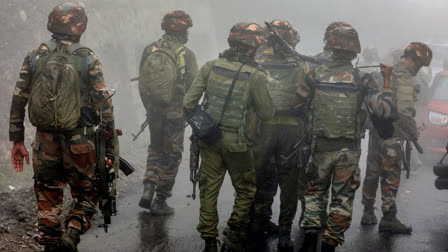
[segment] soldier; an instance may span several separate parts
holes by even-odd
[[[351,62],[360,51],[360,44],[357,31],[350,26],[340,26],[329,30],[325,45],[325,50],[332,50],[332,61],[309,72],[304,80],[299,86],[294,103],[299,110],[308,110],[306,122],[307,132],[306,136],[311,145],[311,156],[306,171],[308,186],[305,196],[306,207],[303,221],[299,224],[305,231],[305,239],[301,251],[316,251],[318,237],[318,233],[321,227],[321,213],[326,207],[323,203],[330,187],[332,191],[330,211],[325,232],[323,236],[322,251],[334,251],[336,246],[344,243],[344,233],[350,225],[354,195],[360,183],[360,170],[358,165],[360,154],[360,145],[362,125],[366,116],[362,106],[363,101],[369,105],[375,115],[381,118],[388,118],[393,107],[391,92],[389,88],[390,67],[383,65],[382,71],[385,78],[384,91],[380,92],[375,89],[375,85],[368,75],[360,72],[352,67]]]
[[[363,197],[362,202],[365,207],[361,223],[366,225],[377,224],[377,219],[374,213],[374,206],[378,182],[381,176],[382,206],[383,217],[380,222],[379,228],[379,232],[404,233],[408,234],[412,232],[412,228],[404,225],[396,218],[397,210],[395,201],[400,182],[400,178],[402,162],[402,151],[399,145],[400,135],[402,131],[406,131],[412,138],[418,139],[419,133],[414,119],[416,111],[414,105],[418,93],[413,78],[422,67],[430,64],[432,57],[432,51],[428,46],[420,42],[412,42],[405,50],[403,54],[404,61],[398,62],[393,68],[391,85],[398,112],[398,119],[394,124],[394,134],[391,138],[385,139],[377,139],[372,147],[369,144],[368,168],[367,166],[366,177],[363,186]],[[373,147],[376,151],[369,151]]]
[[[12,151],[12,163],[17,172],[23,171],[23,157],[29,162],[29,155],[24,143],[24,127],[25,107],[28,103],[29,119],[37,129],[35,139],[32,145],[33,151],[34,187],[37,202],[38,218],[39,242],[45,246],[45,251],[76,251],[81,235],[90,228],[92,217],[96,211],[97,199],[94,186],[95,150],[93,142],[93,126],[97,120],[89,120],[89,118],[96,118],[100,108],[103,108],[102,119],[106,124],[109,133],[113,133],[114,125],[113,108],[108,93],[101,90],[106,88],[101,64],[97,56],[89,49],[79,44],[80,38],[87,26],[87,18],[83,7],[72,3],[57,5],[49,15],[47,28],[52,34],[52,39],[42,44],[26,56],[13,94],[10,116],[9,136],[14,145]],[[69,183],[73,202],[65,221],[66,232],[63,232],[59,219],[63,201],[63,189]],[[113,152],[111,139],[107,138],[107,144]],[[108,167],[112,167],[109,160]]]
[[[184,99],[184,109],[192,112],[205,91],[205,110],[220,126],[222,133],[221,137],[212,145],[199,141],[200,154],[202,159],[199,182],[200,196],[200,216],[197,228],[205,242],[205,251],[217,251],[218,222],[217,199],[226,171],[228,170],[234,187],[236,191],[235,202],[231,216],[227,223],[228,227],[224,231],[225,238],[222,251],[244,251],[243,247],[244,233],[249,222],[249,210],[253,203],[256,189],[255,180],[254,160],[251,147],[254,140],[257,117],[262,120],[268,120],[272,118],[273,112],[272,102],[267,85],[267,77],[254,60],[256,50],[264,43],[263,30],[260,26],[254,23],[237,23],[230,31],[228,41],[230,48],[222,53],[218,59],[206,63],[201,69],[191,88],[187,93]],[[225,109],[224,103],[229,104]]]
[[[269,87],[275,110],[275,115],[273,119],[261,123],[257,139],[253,148],[257,178],[257,192],[255,197],[253,222],[254,232],[261,232],[269,227],[272,212],[271,207],[279,184],[281,191],[279,225],[279,240],[278,247],[280,251],[293,249],[293,244],[290,238],[291,227],[297,208],[299,194],[304,208],[303,198],[306,185],[304,178],[304,168],[298,166],[298,158],[296,154],[284,164],[281,155],[287,156],[295,144],[302,138],[302,119],[291,113],[291,104],[299,83],[302,82],[308,70],[307,64],[281,49],[273,37],[268,37],[266,49],[258,61],[264,69],[268,71]],[[299,43],[300,39],[298,32],[294,29],[288,21],[276,20],[269,23],[293,49]],[[299,190],[297,190],[297,181],[299,181]],[[271,158],[275,161],[270,165]]]
[[[151,120],[149,125],[151,143],[148,148],[147,170],[143,180],[144,190],[139,206],[146,209],[150,209],[152,215],[171,215],[175,210],[167,205],[166,200],[171,194],[182,158],[184,134],[184,124],[182,102],[185,93],[189,88],[198,71],[198,67],[194,53],[184,45],[188,40],[188,28],[192,27],[192,21],[189,15],[183,11],[177,10],[168,12],[162,20],[161,26],[165,33],[158,41],[151,44],[145,48],[142,55],[140,67],[139,92],[148,116]],[[152,205],[152,199],[156,191],[156,197]]]

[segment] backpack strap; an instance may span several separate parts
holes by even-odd
[[[83,49],[89,50],[90,52],[94,52],[91,49],[79,43],[74,43],[70,45],[69,45],[66,50],[70,55],[74,53],[78,50]]]

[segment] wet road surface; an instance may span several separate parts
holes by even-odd
[[[174,207],[176,212],[173,216],[160,217],[151,216],[148,212],[137,206],[142,190],[142,183],[136,183],[119,201],[118,205],[119,215],[113,218],[107,234],[101,229],[93,227],[83,236],[79,247],[80,251],[146,251],[163,252],[168,251],[185,252],[202,251],[204,245],[196,229],[199,212],[199,199],[193,200],[185,196],[191,193],[191,183],[189,182],[188,153],[186,153],[178,174],[172,197],[168,200],[168,204]],[[385,252],[394,251],[439,252],[448,251],[448,191],[438,191],[434,186],[435,177],[432,172],[432,167],[422,167],[412,172],[408,181],[402,173],[402,182],[398,196],[398,218],[406,224],[412,224],[413,230],[412,235],[388,235],[378,233],[378,225],[365,227],[360,225],[363,207],[361,203],[361,185],[356,194],[352,225],[346,233],[346,243],[335,251],[360,251]],[[230,215],[233,203],[233,189],[228,176],[222,187],[218,203],[220,221],[218,227],[222,238],[222,232]],[[293,226],[293,237],[296,243],[295,252],[303,237],[297,222],[300,215],[300,206]],[[266,251],[276,251],[277,241],[276,237],[268,239]],[[279,202],[277,197],[273,207],[274,213],[273,220],[277,223],[278,217]],[[142,160],[146,160],[146,152],[142,144],[142,150],[136,154]],[[361,161],[360,165],[362,170],[362,181],[365,174],[365,161]],[[380,192],[377,192],[377,208],[381,210]],[[380,210],[376,210],[376,214],[379,220],[382,216]],[[365,160],[365,150],[361,160]],[[186,150],[189,142],[186,139]],[[363,147],[367,147],[364,141]]]

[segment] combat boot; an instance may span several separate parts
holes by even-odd
[[[218,252],[218,241],[217,239],[213,237],[214,238],[206,238],[205,241],[205,247],[203,251],[204,252]]]
[[[310,233],[305,233],[304,238],[304,242],[301,249],[300,248],[299,252],[316,252],[317,250],[318,237],[318,233],[316,232],[308,232]]]
[[[59,246],[58,248],[57,244],[47,244],[46,246],[45,244],[44,252],[58,252],[59,250]]]
[[[265,224],[264,228],[265,232],[269,235],[277,235],[279,233],[279,229],[278,225],[277,225],[270,220]]]
[[[225,236],[223,245],[221,249],[221,252],[231,252],[236,251],[234,252],[246,251],[246,248],[244,243],[245,237],[244,233],[240,231],[234,229],[230,227],[228,227],[227,229],[226,227],[224,234]]]
[[[386,215],[382,217],[382,218],[379,225],[379,232],[384,232],[402,234],[411,234],[412,232],[412,227],[410,227],[406,226],[399,221],[396,217],[397,216],[388,216]]]
[[[321,252],[334,252],[337,245],[337,243],[335,241],[331,240],[326,240],[322,242],[321,248]]]
[[[154,195],[155,189],[155,184],[151,182],[147,182],[149,183],[144,183],[144,189],[143,194],[139,203],[139,206],[146,209],[150,210],[151,208],[152,200]]]
[[[154,202],[151,208],[151,212],[150,210],[151,215],[157,215],[155,216],[164,215],[170,215],[174,214],[174,209],[171,207],[167,205],[166,200],[165,198],[161,198],[157,197]]]
[[[375,216],[374,211],[374,207],[369,206],[365,206],[363,214],[361,221],[361,224],[364,225],[373,225],[378,223],[377,217]]]
[[[68,228],[64,234],[63,235],[60,242],[57,244],[59,251],[76,252],[78,251],[77,246],[80,241],[80,232],[73,228]]]
[[[279,236],[278,247],[278,251],[281,252],[293,252],[294,250],[294,244],[290,237],[290,235],[281,235]]]

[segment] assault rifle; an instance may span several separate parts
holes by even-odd
[[[298,153],[301,153],[300,157],[302,160],[302,166],[304,167],[306,164],[310,156],[311,152],[310,145],[308,141],[307,142],[306,137],[305,137],[297,143],[292,147],[292,151],[285,157],[284,155],[281,155],[282,160],[281,164],[282,166],[286,164],[286,162]]]
[[[410,176],[411,158],[411,143],[412,143],[420,154],[423,154],[423,149],[416,139],[407,132],[405,130],[401,130],[402,133],[399,142],[400,140],[400,146],[402,155],[403,165],[403,166],[406,171],[406,177],[408,180]],[[423,126],[418,128],[420,131],[424,129],[424,124]]]
[[[106,150],[106,125],[102,119],[103,108],[107,101],[115,94],[115,90],[111,89],[108,90],[104,89],[100,89],[100,94],[108,91],[113,92],[104,102],[100,109],[100,120],[94,131],[94,139],[96,154],[95,183],[98,199],[99,197],[99,208],[103,216],[104,223],[98,226],[103,228],[107,234],[108,230],[108,225],[111,224],[111,216],[115,216],[117,214],[116,199],[116,181],[118,177],[118,169],[122,170],[126,176],[132,173],[134,170],[130,164],[125,160],[121,158],[115,158],[120,156],[119,155],[118,135],[122,132],[117,130],[113,132],[113,138],[115,155]],[[106,158],[115,163],[113,169],[106,167]]]
[[[133,138],[133,141],[136,141],[139,136],[151,123],[151,119],[148,113],[147,112],[146,119],[143,123],[142,123],[140,127],[140,131],[136,134],[131,134]]]
[[[282,49],[284,51],[291,54],[300,60],[301,60],[315,64],[320,65],[323,63],[313,57],[301,54],[294,50],[294,48],[289,45],[279,34],[269,23],[265,21],[264,23],[269,30],[270,31],[270,35],[274,38],[277,43]]]
[[[190,138],[191,143],[190,146],[190,180],[193,184],[193,190],[191,195],[187,195],[187,197],[191,197],[194,201],[196,197],[196,185],[199,181],[199,153],[200,155],[198,144],[198,137],[193,134],[192,134]]]

